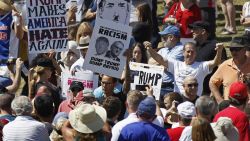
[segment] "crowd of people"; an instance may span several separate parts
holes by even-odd
[[[78,0],[76,5],[70,0],[66,3],[68,30],[68,50],[58,53],[52,50],[48,52],[34,55],[28,54],[26,50],[28,45],[27,34],[27,9],[25,0],[0,0],[0,136],[0,140],[7,141],[103,141],[244,141],[250,141],[250,7],[250,2],[244,2],[240,22],[245,28],[244,34],[233,38],[229,43],[217,43],[215,34],[216,24],[216,0],[165,0],[165,15],[162,21],[157,17],[157,0],[119,0],[120,6],[124,8],[123,1],[131,4],[130,13],[126,15],[124,23],[128,21],[132,29],[132,37],[130,41],[130,45],[123,55],[126,56],[126,60],[118,58],[124,47],[123,42],[117,41],[112,44],[104,37],[97,38],[95,44],[96,56],[102,55],[115,61],[125,61],[125,67],[119,79],[105,74],[98,74],[82,67],[88,50],[95,24],[97,13],[102,17],[111,16],[96,12],[98,8],[102,11],[103,5],[114,6],[105,0]],[[147,84],[146,91],[132,90],[130,84],[134,82],[135,71],[130,70],[130,62],[164,66],[159,101],[153,94],[153,87]],[[66,95],[66,99],[62,95],[61,74],[67,73],[73,76],[84,71],[94,73],[99,77],[98,88],[91,90],[86,88],[81,81],[72,81]],[[225,35],[237,33],[233,0],[220,0],[221,5],[225,19],[225,27],[221,33]],[[122,11],[114,13],[113,21],[118,21]],[[163,27],[160,31],[158,21],[162,23]],[[107,46],[111,46],[109,51]]]

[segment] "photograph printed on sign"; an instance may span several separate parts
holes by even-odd
[[[109,42],[108,38],[101,36],[96,39],[95,47],[96,51],[96,55],[104,55],[107,51],[109,47]]]
[[[128,25],[129,24],[130,14],[130,4],[131,6],[130,0],[99,0],[97,8],[97,18],[105,19],[106,20],[111,20],[111,21],[119,23]]]
[[[126,62],[126,58],[123,54],[129,46],[131,35],[132,30],[131,27],[110,21],[101,19],[96,19],[96,22],[94,30],[91,39],[88,51],[85,58],[84,64],[84,68],[85,68],[94,72],[100,73],[111,76],[116,78],[120,78]]]

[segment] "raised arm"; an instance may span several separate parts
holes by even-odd
[[[150,54],[153,59],[157,61],[160,65],[162,65],[166,68],[168,68],[168,61],[163,59],[163,57],[156,52],[156,51],[152,49],[152,46],[150,42],[146,41],[143,43],[145,47]]]
[[[215,67],[219,65],[221,62],[222,52],[224,47],[223,43],[217,43],[216,46],[215,50],[217,51],[216,55],[213,60],[212,59],[209,63],[209,69],[211,70]]]

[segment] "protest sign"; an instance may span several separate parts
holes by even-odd
[[[52,49],[58,52],[67,50],[67,41],[68,33],[67,35],[66,12],[66,7],[65,5],[67,0],[27,0],[27,5],[28,33],[28,44],[29,52],[30,54],[37,53],[45,53]]]
[[[126,50],[129,46],[131,35],[131,27],[124,25],[101,19],[96,19],[95,27],[91,39],[87,54],[86,55],[83,67],[87,70],[91,70],[95,72],[107,75],[118,78],[120,78],[126,62],[126,59],[124,55],[123,55]]]
[[[123,24],[128,25],[129,23],[130,18],[131,0],[99,0],[98,2],[97,13],[96,18],[99,18],[112,21],[114,22]]]
[[[140,63],[130,62],[129,66],[132,73],[131,72],[133,78],[132,77],[133,82],[131,82],[131,90],[134,90],[140,88],[139,86],[142,86],[148,84],[152,86],[153,88],[153,95],[155,96],[156,100],[159,100],[161,87],[162,82],[162,78],[164,69],[164,67],[160,66],[151,65]]]
[[[95,75],[93,72],[89,71],[78,71],[78,73],[77,71],[73,77],[70,73],[62,72],[61,75],[61,81],[62,93],[62,97],[64,98],[68,98],[67,93],[69,89],[70,85],[73,81],[79,81],[83,83],[85,91],[87,89],[93,90],[98,87],[98,75]]]

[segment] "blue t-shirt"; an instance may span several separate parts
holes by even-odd
[[[119,137],[118,141],[170,141],[169,137],[165,129],[150,122],[146,122],[142,121],[140,122],[136,122],[128,125],[123,128]]]
[[[7,60],[9,57],[9,45],[10,41],[11,27],[12,22],[13,18],[12,17],[12,13],[10,12],[4,15],[0,16],[0,60]]]

